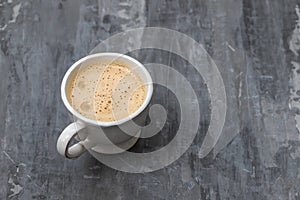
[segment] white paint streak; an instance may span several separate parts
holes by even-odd
[[[202,177],[198,176],[194,178],[196,183],[198,184],[201,183],[201,178]]]
[[[270,75],[262,75],[261,74],[260,79],[273,79],[274,77]]]
[[[28,166],[24,163],[20,163],[17,165],[25,167]]]
[[[132,5],[128,2],[120,2],[119,5],[125,7],[131,6]]]
[[[251,171],[248,171],[250,170],[243,168],[245,169],[241,169],[244,171],[248,173],[251,173]]]
[[[13,194],[9,195],[9,198],[11,198],[19,194],[23,189],[24,188],[19,185],[14,183],[12,178],[9,178],[8,183],[12,185],[12,189],[11,187],[10,190],[12,193]]]
[[[191,182],[188,182],[187,186],[188,190],[192,190],[196,184],[195,185],[194,181],[189,181]]]
[[[12,20],[9,21],[9,23],[15,23],[17,18],[19,14],[22,3],[18,3],[20,4],[15,5],[13,8]]]
[[[241,102],[242,90],[243,84],[242,80],[240,80],[239,85],[239,92],[238,97]],[[241,104],[240,103],[240,105],[241,105]]]
[[[239,78],[243,73],[244,72],[241,72],[237,75],[236,75],[235,79]]]
[[[300,109],[300,101],[294,99],[300,96],[296,94],[297,90],[300,90],[300,76],[297,72],[297,70],[300,70],[300,65],[298,62],[292,61],[291,64],[295,67],[292,70],[293,73],[291,78],[290,79],[290,83],[293,88],[290,89],[290,100],[289,105],[290,109]],[[298,18],[296,21],[296,26],[292,34],[291,38],[289,42],[289,49],[293,52],[295,56],[299,56],[298,52],[300,48],[300,10],[298,4],[295,9]],[[298,130],[300,133],[300,117],[297,113],[295,117],[297,131]]]
[[[253,178],[255,178],[256,174],[255,168],[256,170],[255,166],[252,166],[252,174],[250,176]]]
[[[3,153],[14,165],[16,163],[6,151],[3,151]]]
[[[236,52],[236,51],[226,40],[226,44],[231,51]]]
[[[4,25],[4,26],[0,28],[0,31],[2,31],[6,29],[7,28],[7,24]]]
[[[131,18],[130,17],[128,13],[129,12],[124,9],[121,10],[119,10],[118,13],[117,13],[120,18],[127,19],[127,20]]]
[[[84,175],[83,178],[86,179],[101,179],[101,177],[100,176],[96,176]]]
[[[93,166],[88,168],[91,170],[96,170],[101,169],[101,167],[97,165]]]
[[[7,3],[10,4],[14,2],[12,0],[8,0]]]

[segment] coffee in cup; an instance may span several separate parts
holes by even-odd
[[[109,63],[96,63],[86,66],[81,66],[73,76],[71,83],[67,89],[68,96],[67,97],[72,107],[79,113],[85,117],[94,120],[108,122],[119,120],[128,116],[136,111],[144,103],[147,93],[147,89],[146,85],[138,74],[134,69],[121,63],[113,62]]]

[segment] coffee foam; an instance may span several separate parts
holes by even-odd
[[[113,121],[121,119],[135,112],[143,103],[146,97],[147,91],[145,84],[136,72],[129,67],[118,63],[99,63],[89,66],[85,66],[80,68],[71,83],[70,94],[70,99],[72,107],[81,114],[86,117],[94,120],[103,121]]]

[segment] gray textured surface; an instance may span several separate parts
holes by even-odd
[[[0,37],[1,41],[0,58],[0,142],[0,199],[176,199],[300,199],[300,140],[296,121],[299,117],[298,95],[300,59],[298,55],[300,36],[300,13],[297,7],[300,2],[295,0],[225,0],[191,0],[185,1],[145,0],[119,1],[74,0],[28,1],[7,0],[0,2]],[[224,132],[213,152],[204,159],[199,159],[198,154],[209,120],[209,99],[207,89],[203,82],[186,63],[175,56],[164,52],[147,50],[133,53],[142,62],[158,62],[171,65],[187,77],[199,95],[200,107],[202,113],[199,132],[192,146],[181,158],[167,168],[147,174],[129,174],[113,170],[100,163],[87,154],[76,160],[68,160],[58,155],[55,148],[57,138],[60,132],[71,120],[60,99],[59,89],[61,80],[68,67],[76,60],[86,55],[101,41],[113,34],[133,27],[157,26],[169,28],[183,32],[203,44],[218,66],[225,82],[229,105],[227,120]],[[170,122],[159,135],[147,141],[142,139],[133,150],[137,152],[154,149],[171,139],[178,126],[177,121],[178,107],[171,94],[165,92],[159,87],[153,102],[160,102],[168,108],[170,115]]]

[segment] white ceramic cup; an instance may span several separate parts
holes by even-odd
[[[120,153],[132,147],[136,142],[140,134],[141,128],[144,125],[147,114],[147,108],[153,93],[153,85],[151,77],[149,73],[143,65],[135,59],[125,55],[117,53],[99,53],[87,56],[81,59],[71,66],[63,78],[61,86],[61,96],[64,104],[68,110],[74,117],[74,122],[67,126],[60,135],[57,141],[57,149],[60,154],[68,158],[75,158],[79,156],[88,149],[96,152],[109,154]],[[127,117],[117,121],[107,122],[96,121],[85,117],[78,113],[71,105],[68,98],[67,89],[70,88],[71,81],[80,67],[84,67],[98,62],[103,62],[107,63],[112,62],[118,62],[130,67],[137,72],[147,87],[147,94],[145,100],[139,109]],[[71,141],[74,137],[79,141],[71,146],[70,145]]]

